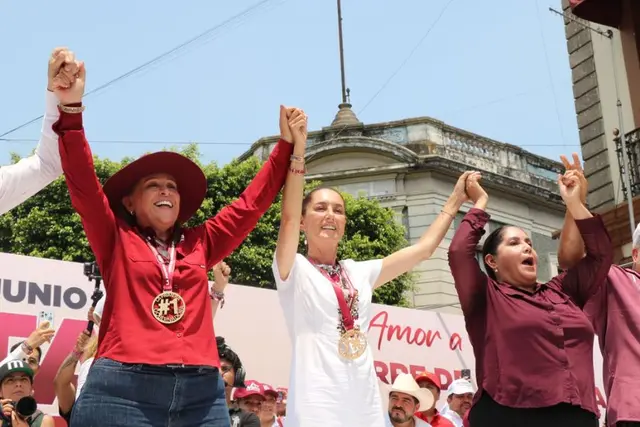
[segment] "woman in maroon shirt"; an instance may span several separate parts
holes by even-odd
[[[600,218],[592,216],[580,200],[580,185],[576,175],[567,174],[559,179],[560,193],[584,240],[587,254],[575,267],[543,284],[537,282],[537,256],[530,237],[520,228],[507,226],[498,228],[486,238],[482,251],[486,275],[481,269],[476,258],[476,249],[490,217],[485,211],[489,197],[479,184],[480,174],[475,172],[467,180],[467,195],[476,205],[465,215],[449,247],[449,262],[465,319],[467,329],[475,354],[478,390],[469,417],[471,427],[533,426],[556,427],[598,426],[593,363],[594,329],[581,309],[603,283],[611,264],[613,255],[610,238]]]
[[[102,188],[95,173],[90,149],[83,130],[81,101],[84,90],[85,73],[83,64],[78,78],[70,89],[57,92],[61,114],[54,128],[58,135],[62,164],[72,203],[81,218],[88,239],[103,277],[107,294],[99,332],[100,344],[91,370],[81,394],[75,405],[71,421],[73,427],[124,426],[230,426],[212,321],[207,272],[236,248],[251,231],[281,189],[289,172],[293,145],[287,117],[292,112],[281,106],[280,121],[282,138],[275,146],[266,164],[238,199],[198,227],[184,229],[180,226],[198,210],[207,192],[207,183],[204,173],[194,162],[176,153],[159,152],[143,156],[117,172]],[[223,295],[218,292],[211,297],[222,299]]]

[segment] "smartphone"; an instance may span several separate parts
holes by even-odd
[[[54,317],[53,312],[49,311],[40,311],[38,317],[36,328],[38,328],[42,322],[48,321],[49,323],[49,328],[53,329],[55,328],[54,321]]]
[[[461,377],[470,380],[471,378],[471,370],[469,369],[462,369],[461,372]]]

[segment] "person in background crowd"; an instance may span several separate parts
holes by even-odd
[[[575,221],[587,248],[587,255],[575,267],[545,283],[537,283],[537,256],[530,237],[520,228],[509,226],[496,228],[485,240],[482,251],[486,274],[481,270],[476,257],[476,249],[490,216],[486,211],[488,196],[480,184],[480,173],[473,173],[467,180],[466,191],[474,206],[464,217],[449,246],[449,263],[475,357],[478,389],[469,415],[470,427],[534,426],[557,427],[594,427],[598,426],[593,365],[593,329],[582,309],[603,284],[613,258],[611,241],[601,218],[592,216],[580,199],[581,185],[577,177],[569,173],[558,177],[559,193]]]
[[[214,319],[218,309],[223,307],[224,301],[222,297],[228,284],[231,271],[230,267],[224,262],[222,261],[213,267],[214,282],[210,287],[211,307]]]
[[[276,405],[276,412],[278,417],[286,417],[286,411],[287,399],[288,389],[284,387],[279,387],[275,390],[278,392],[278,397]]]
[[[73,350],[65,359],[59,368],[54,379],[54,387],[58,405],[58,410],[61,417],[69,424],[73,407],[76,400],[80,394],[97,350],[97,344],[98,342],[96,334],[90,335],[87,329],[80,333]],[[99,323],[94,315],[94,308],[90,307],[88,314],[88,319],[95,322],[96,327]],[[77,388],[73,385],[76,367],[79,362],[81,363],[77,381]]]
[[[261,422],[261,427],[283,427],[284,423],[282,419],[276,415],[276,407],[279,394],[274,388],[267,384],[262,383],[263,393],[265,399],[258,414]]]
[[[393,427],[427,427],[431,425],[415,415],[423,408],[431,408],[435,403],[433,395],[428,389],[421,388],[410,374],[401,373],[397,376],[392,386],[384,384],[382,388],[389,398],[388,409],[388,416],[386,425]]]
[[[234,387],[244,388],[245,384],[244,380],[245,372],[239,356],[227,345],[223,337],[216,337],[217,347],[219,355],[222,377],[225,384],[225,389],[226,403],[229,410],[229,414],[231,422],[231,427],[260,427],[260,420],[256,414],[242,410],[236,407],[232,401]]]
[[[366,336],[371,314],[373,291],[428,259],[437,249],[465,198],[464,185],[467,173],[462,175],[442,210],[418,242],[384,258],[361,262],[350,260],[338,261],[338,246],[344,234],[347,219],[345,202],[339,192],[328,188],[317,188],[303,198],[304,176],[304,144],[306,140],[306,120],[303,132],[294,131],[294,157],[299,163],[289,171],[283,194],[281,222],[273,267],[278,293],[292,344],[292,357],[287,415],[287,423],[297,427],[307,427],[333,425],[365,425],[369,427],[382,427],[386,423],[373,362],[373,355]],[[307,243],[307,256],[297,253],[302,229]]]
[[[90,369],[94,362],[98,344],[99,328],[103,306],[98,303],[95,309],[91,306],[88,312],[88,320],[95,322],[91,336],[88,340],[83,348],[82,359],[78,376],[75,397],[76,401],[83,388],[89,373]]]
[[[57,138],[52,129],[52,125],[58,118],[57,99],[53,91],[58,87],[68,87],[75,78],[77,67],[73,53],[65,48],[55,48],[52,53],[48,63],[48,80],[45,101],[45,110],[40,139],[36,148],[36,152],[32,156],[22,159],[16,164],[0,167],[0,214],[4,214],[22,203],[37,193],[52,182],[62,174]]]
[[[13,360],[1,366],[0,367],[0,403],[2,414],[4,421],[3,427],[9,420],[12,427],[55,427],[54,419],[48,415],[44,415],[39,409],[27,417],[23,417],[18,414],[16,410],[16,405],[23,397],[31,397],[33,393],[33,384],[34,372],[26,363],[21,360]]]
[[[26,340],[15,344],[10,349],[10,353],[0,364],[1,365],[13,360],[23,360],[30,366],[35,376],[39,370],[42,357],[42,351],[40,347],[45,343],[50,342],[55,333],[54,329],[50,328],[50,324],[47,320],[39,324],[37,329],[32,332]]]
[[[233,393],[232,400],[237,406],[241,410],[252,413],[259,417],[262,406],[265,401],[265,393],[262,384],[254,380],[247,380],[245,383],[245,387],[235,387]]]
[[[468,379],[460,378],[451,383],[447,391],[447,405],[446,410],[441,413],[442,417],[451,422],[456,427],[463,427],[463,422],[467,414],[471,407],[475,392],[473,385]]]
[[[452,422],[437,412],[436,405],[439,400],[442,386],[438,378],[434,373],[426,372],[419,373],[415,378],[416,383],[422,388],[428,389],[433,394],[434,400],[433,405],[429,408],[422,407],[415,415],[418,418],[428,423],[433,427],[453,427]]]
[[[632,235],[632,254],[633,264],[631,268],[624,268],[613,264],[608,271],[606,283],[591,299],[585,308],[597,335],[603,359],[603,382],[605,389],[607,405],[606,414],[609,427],[640,426],[640,339],[640,225]],[[569,211],[567,211],[560,237],[558,260],[561,268],[568,269],[578,264],[585,255],[585,244]],[[588,184],[583,172],[579,157],[574,152],[572,165],[564,155],[561,159],[567,169],[580,179],[582,203],[586,203]]]
[[[264,400],[264,396],[260,384],[251,380],[247,380],[244,387],[239,387],[233,388],[231,396],[232,404],[229,411],[231,422],[231,427],[261,427],[259,415],[260,408]]]
[[[239,246],[271,204],[284,183],[293,149],[292,139],[285,133],[273,149],[265,165],[238,199],[200,226],[188,229],[182,226],[200,207],[207,193],[206,177],[198,165],[186,157],[174,152],[158,152],[142,156],[116,173],[102,187],[94,170],[92,154],[84,133],[82,114],[86,71],[82,62],[78,75],[69,89],[56,89],[61,114],[53,129],[58,135],[62,165],[72,204],[82,219],[83,226],[105,284],[107,296],[101,323],[98,352],[82,392],[75,404],[71,420],[73,427],[114,426],[139,427],[165,425],[179,415],[181,424],[192,426],[229,426],[229,418],[212,322],[202,320],[212,318],[211,305],[207,303],[209,290],[207,272]],[[286,123],[290,109],[280,107],[281,123]]]

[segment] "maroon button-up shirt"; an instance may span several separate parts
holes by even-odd
[[[595,414],[599,413],[596,405],[593,360],[594,329],[581,308],[603,284],[612,261],[613,252],[610,239],[601,219],[597,217],[576,221],[585,243],[587,255],[576,267],[544,284],[539,284],[532,293],[492,280],[482,272],[475,257],[476,249],[490,216],[485,211],[473,208],[465,216],[449,247],[449,262],[465,319],[466,326],[475,354],[478,390],[474,402],[485,392],[501,405],[517,408],[535,408],[548,407],[564,402],[579,406]]]
[[[81,114],[69,114],[61,112],[60,119],[53,127],[58,135],[62,165],[73,206],[80,216],[88,239],[103,277],[107,295],[100,328],[100,344],[96,358],[104,357],[126,363],[199,365],[204,366],[219,366],[208,286],[207,271],[238,247],[270,205],[284,184],[294,146],[284,141],[279,141],[265,165],[238,199],[200,226],[183,230],[183,239],[177,246],[177,258],[173,283],[186,304],[186,311],[182,320],[170,325],[160,324],[151,313],[152,300],[162,291],[162,275],[154,254],[136,231],[124,221],[115,217],[95,173],[91,151],[84,134]]]
[[[591,319],[596,332],[603,357],[603,382],[607,399],[607,422],[612,426],[621,421],[640,422],[640,273],[614,265],[610,268],[606,284],[591,299],[585,307],[585,311]]]

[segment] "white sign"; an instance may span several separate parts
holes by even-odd
[[[93,285],[84,275],[82,264],[0,253],[0,358],[4,358],[10,346],[26,337],[33,331],[41,311],[52,312],[57,330],[54,340],[43,348],[43,361],[34,386],[40,409],[52,415],[57,414],[53,381],[56,372],[66,356],[73,350],[77,337],[86,327],[87,311],[91,304]],[[461,369],[470,369],[474,378],[475,372],[473,352],[466,333],[462,316],[419,310],[375,305],[368,338],[374,354],[376,372],[381,380],[391,383],[399,373],[407,372],[415,374],[426,369],[438,375],[445,389],[452,380],[461,377]],[[231,285],[226,292],[226,302],[215,318],[215,331],[218,336],[224,336],[229,346],[238,353],[248,373],[247,379],[253,379],[277,387],[288,386],[291,347],[276,292],[272,290]],[[602,358],[596,341],[594,348],[594,364],[598,401],[604,419],[604,390],[602,386]]]

